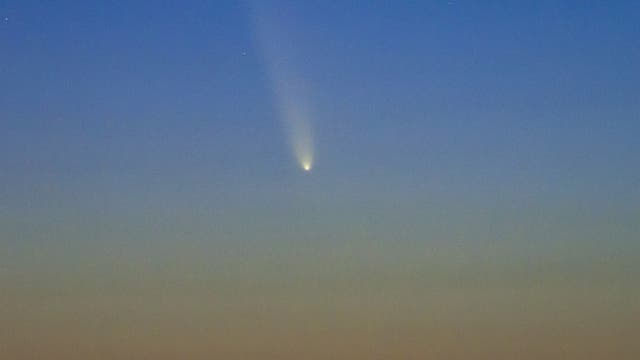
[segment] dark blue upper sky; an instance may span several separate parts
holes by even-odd
[[[349,186],[375,191],[406,187],[458,193],[529,192],[536,194],[569,194],[621,200],[638,194],[638,166],[640,119],[640,3],[632,1],[447,1],[352,1],[296,1],[263,3],[288,35],[287,46],[295,52],[299,73],[307,84],[314,123],[315,180],[326,189]],[[260,184],[288,184],[297,174],[275,105],[276,100],[256,38],[252,3],[231,1],[140,2],[4,1],[0,5],[0,165],[5,195],[43,185],[39,182],[79,188],[98,183],[117,188],[133,177],[144,183],[218,184],[219,188],[254,188]]]

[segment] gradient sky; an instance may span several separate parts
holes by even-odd
[[[255,3],[238,1],[123,2],[111,1],[0,1],[0,356],[15,359],[213,358],[236,359],[638,359],[640,304],[640,1],[271,1]],[[301,105],[312,126],[314,168],[309,174],[301,170],[292,149],[282,103]],[[265,35],[264,21],[279,31]]]

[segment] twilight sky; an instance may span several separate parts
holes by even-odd
[[[15,359],[213,358],[236,359],[606,359],[637,359],[640,307],[640,7],[639,1],[190,1],[0,1],[0,325],[0,353]],[[300,168],[305,161],[314,164],[310,173]]]

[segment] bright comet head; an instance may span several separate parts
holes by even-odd
[[[304,162],[302,165],[303,169],[308,172],[311,170],[311,163],[309,162]]]

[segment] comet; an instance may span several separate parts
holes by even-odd
[[[265,8],[262,2],[256,2],[252,8],[252,13],[255,26],[255,33],[259,49],[265,63],[269,80],[272,87],[279,117],[280,117],[285,136],[290,147],[294,158],[303,171],[308,172],[312,169],[314,157],[313,127],[311,106],[309,102],[308,85],[298,66],[294,53],[287,45],[292,43],[285,28],[276,16],[271,16],[269,9]]]

